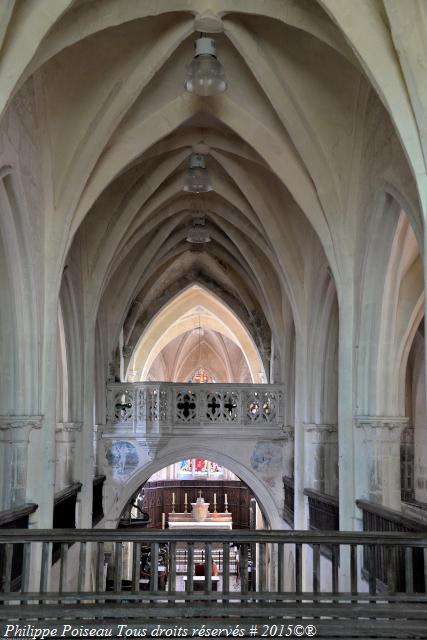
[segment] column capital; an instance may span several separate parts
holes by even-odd
[[[82,427],[82,422],[57,422],[56,425],[56,432],[77,432],[81,431]]]
[[[294,441],[295,435],[295,429],[293,425],[283,425],[281,428],[282,432],[284,436],[284,440],[287,442],[290,441]]]
[[[43,416],[39,415],[0,415],[0,430],[29,428],[40,429],[42,425]]]
[[[392,430],[405,428],[409,423],[409,418],[402,416],[355,416],[355,424],[357,428],[384,429]]]
[[[303,423],[304,432],[308,433],[313,432],[317,432],[336,433],[338,429],[336,424],[325,424],[307,423]]]
[[[356,428],[360,430],[363,434],[365,442],[375,442],[383,445],[395,443],[400,443],[402,432],[409,422],[409,418],[401,416],[355,416],[355,422]]]

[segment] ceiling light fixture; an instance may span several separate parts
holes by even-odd
[[[216,57],[216,44],[213,38],[202,36],[196,40],[194,46],[195,48],[192,62],[188,65],[185,84],[185,89],[189,92],[201,96],[211,96],[216,95],[225,91],[227,87],[223,66]]]
[[[186,241],[191,243],[198,244],[202,244],[210,242],[211,240],[208,229],[206,226],[206,222],[204,216],[200,217],[193,217],[192,225],[189,230],[187,236]]]
[[[195,193],[202,193],[212,191],[213,188],[210,183],[209,179],[209,175],[207,170],[204,156],[193,152],[190,157],[189,170],[188,170],[186,182],[183,188],[184,192]]]

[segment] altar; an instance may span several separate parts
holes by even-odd
[[[175,494],[172,494],[172,500],[173,510],[168,515],[168,525],[170,529],[198,529],[203,530],[207,529],[228,530],[232,529],[232,514],[228,512],[227,496],[225,494],[225,512],[217,512],[216,494],[214,494],[213,512],[209,512],[209,503],[205,502],[201,495],[201,491],[199,491],[199,496],[195,503],[191,503],[192,511],[188,513],[187,493],[185,496],[184,507],[185,511],[180,513],[175,512]]]
[[[168,513],[168,523],[169,529],[182,529],[203,530],[207,529],[226,530],[232,530],[232,513],[208,513],[204,521],[199,521],[195,520],[192,514],[187,512],[188,513]]]

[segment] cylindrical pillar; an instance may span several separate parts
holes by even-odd
[[[408,425],[408,418],[404,417],[382,416],[358,416],[355,421],[359,431],[360,461],[360,471],[359,476],[361,480],[365,479],[365,485],[362,490],[362,496],[371,501],[401,511],[401,483],[400,454],[401,436],[403,429]]]
[[[322,493],[338,496],[338,431],[336,425],[314,424],[304,424],[305,446],[305,487],[313,489]]]
[[[0,416],[0,429],[3,446],[3,485],[4,489],[2,509],[10,509],[23,504],[27,501],[27,479],[28,455],[30,436],[32,429],[40,429],[42,422],[42,416]]]
[[[82,424],[74,422],[58,422],[56,426],[56,438],[55,493],[73,484],[74,478],[75,449],[76,439],[76,433],[81,431]]]

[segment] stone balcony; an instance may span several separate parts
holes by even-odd
[[[201,436],[242,438],[255,437],[277,438],[283,436],[284,414],[284,391],[282,385],[272,384],[204,384],[150,383],[110,383],[107,388],[107,423],[103,431],[103,437],[139,437],[155,439],[162,436],[185,437],[196,435]]]

